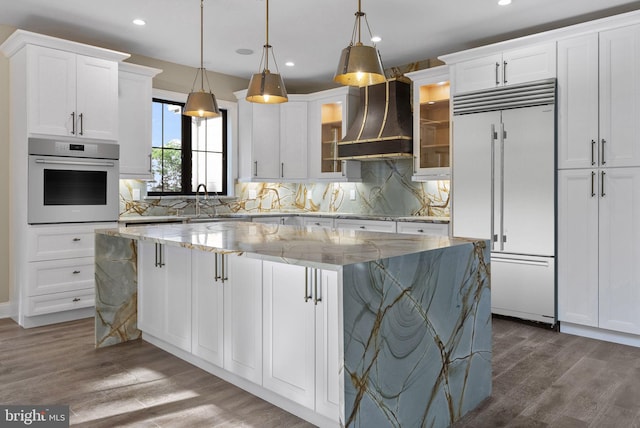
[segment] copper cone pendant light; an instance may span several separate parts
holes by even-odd
[[[209,118],[218,117],[220,113],[215,96],[211,91],[208,79],[207,79],[208,93],[204,88],[204,80],[206,76],[206,71],[203,65],[203,0],[200,0],[200,65],[193,84],[191,93],[189,93],[184,109],[183,114],[188,116]],[[198,74],[200,74],[200,79],[201,87],[199,91],[195,91],[196,82],[198,78]]]
[[[269,0],[266,0],[266,42],[263,48],[263,52],[259,67],[262,71],[253,75],[250,81],[246,97],[246,101],[257,103],[273,104],[287,102],[288,98],[284,83],[278,69],[273,52],[272,47],[269,43]],[[272,73],[269,69],[269,52],[273,57],[273,62],[276,68],[276,73]],[[262,67],[264,62],[264,68]]]
[[[350,44],[342,52],[337,70],[333,81],[344,85],[361,87],[385,82],[386,78],[379,53],[375,46],[366,46],[361,41],[361,27],[363,17],[371,38],[371,31],[365,14],[361,10],[361,0],[358,0],[358,10],[355,14],[356,18]]]

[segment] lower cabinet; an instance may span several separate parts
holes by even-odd
[[[339,377],[340,371],[339,356],[338,283],[337,272],[327,271],[299,266],[264,261],[263,266],[263,282],[264,294],[263,305],[264,353],[263,386],[291,400],[309,408],[329,418],[337,420],[339,407]]]
[[[621,168],[561,170],[558,175],[558,311],[560,321],[625,333],[640,334],[640,263],[640,168]]]
[[[185,248],[147,242],[139,241],[138,254],[139,263],[138,274],[138,325],[141,330],[186,351],[191,351],[191,307],[192,303],[191,292],[191,250]]]

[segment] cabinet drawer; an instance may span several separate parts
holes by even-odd
[[[94,257],[87,257],[83,258],[45,261],[37,262],[32,262],[28,264],[27,296],[32,296],[92,288],[95,286],[94,272],[95,272]]]
[[[103,228],[116,227],[109,223],[101,225],[77,225],[31,226],[28,230],[28,261],[36,261],[62,259],[78,257],[86,257],[94,255],[94,230],[97,228]]]
[[[320,227],[329,228],[333,228],[334,222],[333,218],[311,217],[301,217],[303,226],[307,228],[316,228]]]
[[[25,315],[32,316],[83,308],[95,306],[95,292],[92,287],[91,289],[86,289],[61,293],[57,293],[31,297],[27,297],[27,306],[25,311]]]
[[[396,225],[395,221],[373,220],[344,219],[336,219],[334,224],[336,229],[346,229],[379,232],[383,232],[396,233]]]
[[[409,222],[397,222],[397,233],[418,234],[448,236],[448,224],[444,223],[431,223]]]

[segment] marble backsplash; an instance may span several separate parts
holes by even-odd
[[[235,189],[235,197],[208,198],[201,206],[201,212],[208,215],[228,213],[303,212],[329,212],[368,215],[412,216],[430,216],[449,217],[449,181],[411,182],[412,168],[412,160],[388,160],[362,162],[362,183],[330,183],[326,182],[304,183],[237,183]],[[137,180],[120,180],[120,215],[130,216],[137,215],[154,215],[195,214],[195,198],[166,197],[160,198],[146,197],[146,182]],[[141,200],[133,200],[134,189],[140,189]],[[355,192],[355,200],[351,200],[352,191]]]

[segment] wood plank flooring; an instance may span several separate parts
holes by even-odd
[[[304,421],[169,354],[142,341],[134,342],[100,350],[93,349],[93,320],[89,319],[25,330],[9,319],[0,320],[0,404],[70,404],[72,426],[93,427],[309,427]],[[453,427],[491,427],[640,427],[640,349],[567,335],[499,318],[493,318],[493,395]]]

